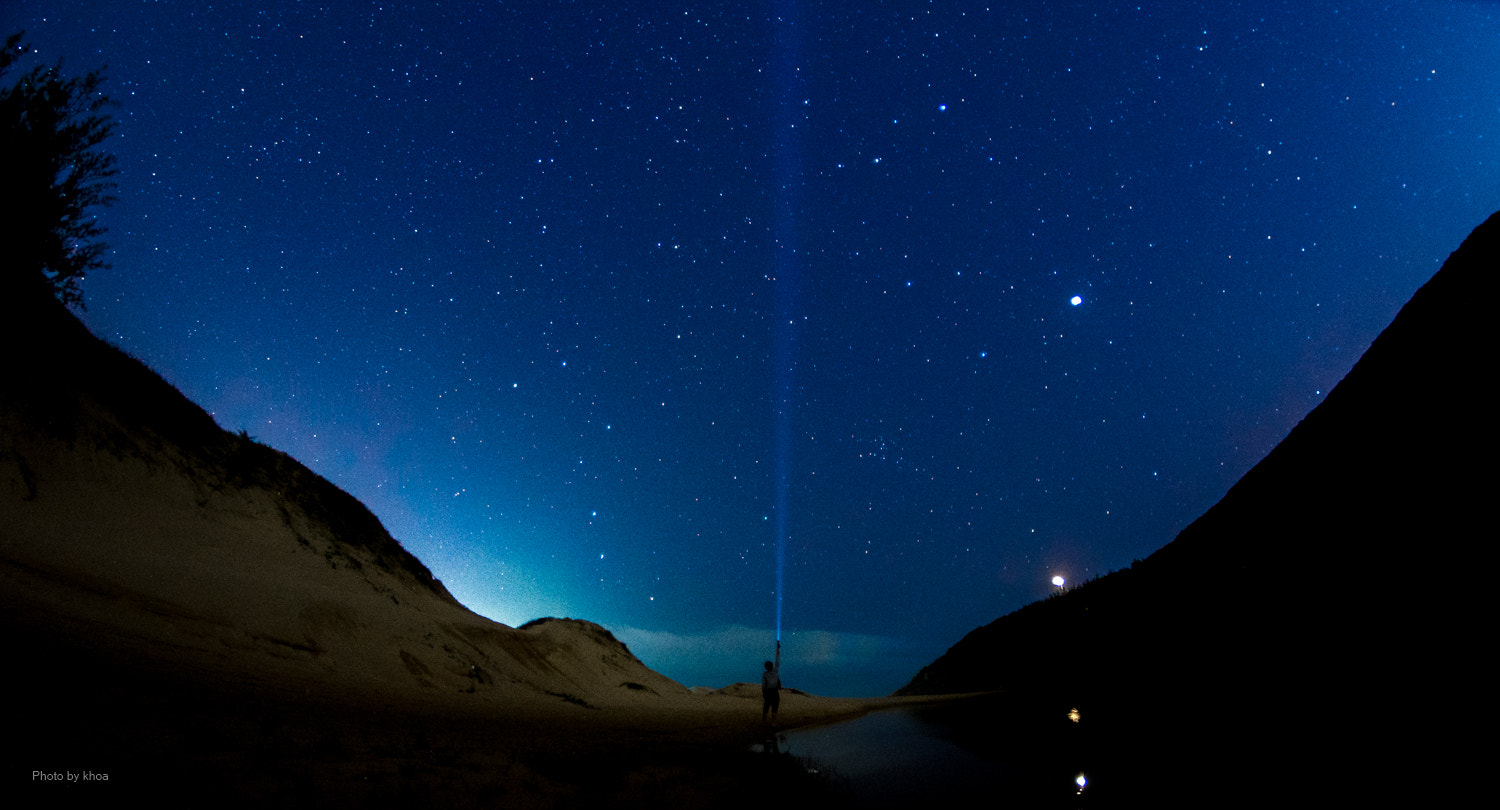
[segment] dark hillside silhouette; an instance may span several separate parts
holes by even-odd
[[[18,347],[0,369],[7,382],[0,394],[0,413],[14,411],[27,428],[75,443],[94,440],[118,457],[136,456],[172,466],[175,473],[197,480],[205,490],[257,488],[277,491],[314,522],[330,527],[341,544],[366,549],[380,567],[433,591],[446,601],[458,604],[426,567],[399,545],[362,503],[292,458],[245,435],[224,431],[209,415],[143,363],[92,335],[63,305],[36,287],[0,301],[0,334],[9,346]]]
[[[1134,792],[1221,805],[1241,797],[1355,800],[1358,795],[1428,799],[1468,788],[1467,732],[1491,687],[1486,659],[1492,609],[1481,597],[1491,555],[1496,410],[1490,386],[1495,366],[1491,292],[1500,263],[1500,213],[1482,224],[1411,299],[1340,384],[1217,504],[1151,557],[1065,594],[1036,603],[974,631],[922,671],[898,695],[1002,689],[1080,706],[1102,739],[1097,766]]]

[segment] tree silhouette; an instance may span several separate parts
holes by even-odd
[[[5,212],[0,214],[0,286],[17,291],[42,286],[65,304],[84,306],[79,282],[88,271],[109,267],[102,259],[108,246],[99,239],[106,230],[96,222],[91,208],[112,204],[116,157],[97,149],[113,130],[113,121],[104,109],[112,102],[99,91],[104,78],[99,70],[72,79],[63,77],[60,62],[52,66],[37,66],[0,90],[0,193],[6,201]],[[20,32],[9,37],[0,53],[0,83],[29,49]]]

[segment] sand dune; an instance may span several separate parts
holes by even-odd
[[[549,806],[591,796],[646,803],[687,789],[751,799],[715,766],[680,764],[713,751],[741,750],[765,734],[756,687],[744,684],[699,694],[647,668],[604,628],[580,619],[544,619],[514,629],[468,611],[355,500],[284,454],[219,429],[210,417],[144,366],[97,340],[54,302],[11,298],[0,305],[8,346],[49,346],[48,352],[10,352],[0,376],[0,602],[19,694],[27,695],[16,729],[32,746],[26,768],[88,767],[144,790],[168,770],[198,775],[177,785],[230,785],[249,803],[341,796],[376,785],[402,785],[425,802],[441,794],[447,804],[483,803],[480,796],[506,795],[512,806]],[[783,703],[782,726],[849,717],[894,701],[829,699],[789,691]],[[668,773],[657,788],[641,788],[642,773]],[[612,781],[587,770],[620,762]]]
[[[0,546],[8,599],[37,618],[106,645],[141,666],[200,672],[227,679],[412,695],[465,695],[482,704],[572,698],[598,705],[639,701],[641,696],[684,696],[687,689],[647,669],[603,629],[584,622],[546,622],[515,630],[465,610],[442,589],[401,567],[384,564],[368,546],[349,542],[302,505],[265,486],[237,486],[166,447],[149,453],[150,439],[127,425],[88,426],[69,442],[16,427],[5,453],[12,490],[4,500]],[[104,450],[99,433],[113,429],[120,453]],[[19,481],[30,481],[23,492],[14,491]]]

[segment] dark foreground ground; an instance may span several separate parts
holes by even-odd
[[[7,794],[25,798],[18,806],[101,804],[138,799],[169,807],[435,807],[566,808],[579,807],[722,808],[899,806],[853,786],[837,766],[764,751],[768,733],[758,722],[676,721],[643,724],[587,709],[542,715],[479,715],[432,704],[410,705],[299,691],[289,685],[265,684],[253,688],[118,665],[108,655],[7,632]],[[1341,789],[1365,796],[1377,786],[1345,783],[1351,773],[1336,745],[1325,749],[1328,770],[1290,755],[1290,739],[1242,739],[1222,723],[1233,706],[1207,704],[1191,716],[1164,716],[1143,724],[1138,706],[1126,718],[1108,706],[1072,703],[1072,695],[1037,692],[908,709],[939,728],[938,734],[991,764],[1002,777],[977,790],[940,779],[920,804],[948,807],[1256,806],[1267,797],[1325,796]],[[1290,735],[1319,738],[1353,706],[1331,704],[1330,715],[1285,731]],[[1089,788],[1075,795],[1068,783],[1078,771],[1089,774]],[[1066,717],[1075,706],[1082,711],[1079,724]]]
[[[293,806],[562,808],[567,807],[761,807],[783,805],[790,799],[838,805],[838,784],[811,774],[793,757],[751,751],[764,735],[758,724],[643,727],[612,722],[582,708],[570,717],[473,716],[434,706],[376,704],[356,697],[317,696],[271,685],[247,690],[122,667],[101,655],[10,633],[6,793],[29,798],[22,806],[143,799],[167,806]]]

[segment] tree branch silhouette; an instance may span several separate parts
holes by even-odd
[[[0,90],[0,192],[8,201],[0,222],[0,283],[17,291],[41,286],[65,304],[84,307],[80,281],[90,271],[110,267],[103,259],[108,245],[100,239],[106,229],[97,222],[93,209],[113,203],[115,156],[98,149],[113,131],[114,122],[105,109],[113,104],[100,90],[104,73],[98,70],[76,77],[64,77],[61,64],[34,67]],[[0,52],[0,82],[16,65],[31,49],[23,42],[24,32],[9,36]]]

